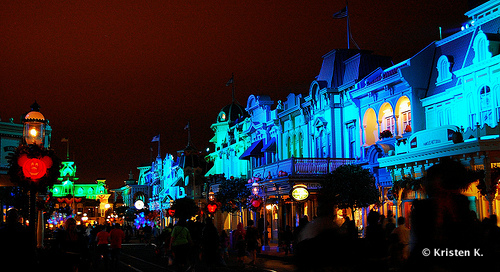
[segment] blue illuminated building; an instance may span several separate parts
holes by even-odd
[[[226,229],[234,229],[238,220],[258,219],[265,214],[271,239],[276,239],[278,231],[287,225],[297,226],[299,218],[306,215],[311,219],[318,214],[316,194],[319,188],[319,180],[341,164],[358,164],[373,172],[383,205],[368,207],[386,214],[391,209],[396,216],[408,217],[413,200],[427,197],[422,190],[403,189],[393,193],[392,185],[405,177],[417,179],[423,176],[428,168],[444,158],[452,158],[460,161],[473,170],[484,170],[487,193],[483,195],[474,182],[464,193],[471,201],[471,209],[477,212],[480,219],[499,212],[497,181],[493,177],[500,159],[500,38],[500,0],[494,0],[480,5],[465,13],[471,19],[463,30],[441,40],[433,42],[406,60],[394,64],[389,57],[377,55],[365,50],[343,49],[333,50],[325,55],[318,75],[302,93],[290,93],[285,99],[276,101],[266,94],[254,94],[249,96],[244,107],[233,100],[218,113],[215,123],[210,125],[215,135],[210,141],[215,146],[205,158],[214,165],[204,174],[248,179],[250,184],[256,181],[265,189],[260,194],[268,200],[260,215],[246,211],[237,219],[224,215],[218,225]],[[160,159],[151,168],[140,173],[153,188],[150,207],[164,209],[167,202],[182,195],[197,196],[196,180],[186,176],[197,171],[186,171],[170,158]],[[307,188],[310,193],[309,199],[297,201],[291,197],[291,191],[297,184]],[[356,224],[361,230],[365,224],[367,208],[355,211]],[[342,210],[338,215],[342,220]]]
[[[334,50],[324,56],[319,75],[312,82],[307,94],[289,94],[284,101],[275,102],[267,95],[250,95],[246,107],[249,117],[240,122],[239,138],[246,141],[233,150],[214,140],[215,150],[209,156],[216,166],[210,170],[209,174],[223,174],[227,177],[238,175],[233,171],[216,165],[226,165],[238,158],[248,163],[248,172],[239,171],[244,178],[257,178],[266,188],[266,195],[271,206],[267,215],[273,239],[277,230],[287,225],[296,225],[299,217],[307,215],[311,218],[316,215],[316,202],[314,195],[320,177],[342,163],[355,163],[372,170],[383,202],[382,207],[372,207],[384,213],[391,209],[397,217],[401,215],[408,217],[413,199],[426,197],[424,192],[407,190],[391,192],[392,183],[405,177],[420,178],[426,170],[445,156],[460,160],[473,170],[486,170],[486,184],[491,189],[489,195],[481,195],[474,183],[465,193],[471,201],[471,207],[482,218],[491,214],[498,214],[499,206],[495,181],[491,179],[491,171],[497,166],[500,148],[498,123],[500,119],[500,88],[498,77],[500,73],[500,36],[496,33],[500,26],[500,1],[488,1],[465,14],[472,20],[464,30],[430,44],[407,60],[394,64],[386,57],[378,56],[362,50]],[[288,195],[295,184],[305,184],[313,194],[306,202],[295,202]],[[360,229],[364,225],[366,211],[357,211],[355,220]],[[214,138],[232,138],[219,132]],[[464,142],[456,140],[458,134],[462,135]],[[400,196],[397,201],[394,197],[396,192]],[[243,152],[241,146],[248,146]]]

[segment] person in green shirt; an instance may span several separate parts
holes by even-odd
[[[180,267],[181,269],[188,264],[188,259],[190,246],[192,242],[191,237],[190,231],[186,226],[186,219],[179,218],[179,220],[173,229],[171,234],[170,245],[173,253],[174,259],[174,263]]]

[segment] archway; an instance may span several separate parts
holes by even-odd
[[[389,131],[394,135],[396,131],[395,129],[396,127],[394,116],[394,112],[392,107],[388,102],[384,102],[380,108],[378,116],[379,116],[378,122],[381,124],[381,132],[384,131],[388,130]]]
[[[397,135],[402,136],[403,133],[410,132],[412,131],[411,120],[411,104],[410,99],[406,96],[402,96],[397,102],[395,111],[396,113],[398,131]]]
[[[365,111],[365,113],[363,119],[364,142],[364,146],[369,146],[375,143],[378,139],[378,125],[375,111],[371,108],[370,108]]]

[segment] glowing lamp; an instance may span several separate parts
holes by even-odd
[[[140,210],[144,208],[144,202],[142,200],[138,200],[134,203],[134,207],[138,210]]]
[[[25,155],[18,158],[18,165],[22,168],[24,177],[33,180],[38,180],[46,175],[48,169],[52,167],[52,159],[46,156],[39,158],[29,158]]]
[[[261,203],[261,201],[259,200],[253,200],[251,203],[253,207],[257,208],[260,207]]]
[[[213,203],[211,203],[207,205],[207,209],[209,213],[215,213],[215,212],[217,209],[217,205]]]
[[[212,202],[213,201],[215,200],[215,196],[214,192],[210,191],[208,196],[208,200]]]
[[[254,183],[253,181],[252,188],[252,193],[256,196],[258,195],[260,187],[259,183],[255,181]]]
[[[45,126],[47,121],[43,115],[39,110],[40,107],[36,102],[30,106],[32,111],[26,114],[23,119],[24,128],[23,133],[23,137],[26,144],[35,144],[40,146],[44,146],[45,130]]]
[[[175,210],[173,209],[168,209],[168,213],[170,217],[174,217],[175,214]]]
[[[294,186],[291,192],[291,197],[296,201],[302,201],[306,200],[309,196],[309,191],[307,190],[307,186],[303,184],[298,184]]]

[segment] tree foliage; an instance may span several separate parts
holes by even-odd
[[[219,190],[216,195],[217,202],[221,202],[221,211],[226,212],[235,212],[239,210],[242,206],[246,204],[247,199],[251,192],[249,188],[247,188],[247,180],[240,178],[233,178],[227,179],[223,177],[216,177],[212,181],[219,184]]]
[[[176,199],[173,204],[171,208],[175,210],[175,214],[174,217],[182,219],[188,219],[194,216],[198,213],[199,209],[194,200],[190,198],[186,197],[183,198],[177,199]]]
[[[330,202],[342,209],[347,208],[353,209],[363,207],[367,207],[372,204],[375,204],[379,202],[379,192],[375,185],[375,180],[371,172],[367,169],[365,169],[358,165],[343,165],[327,176],[327,178],[322,183],[322,188],[320,194]]]
[[[391,189],[394,197],[398,201],[400,197],[400,194],[402,194],[404,190],[408,190],[417,191],[421,189],[422,189],[422,184],[423,180],[420,178],[414,178],[409,176],[405,176],[398,180],[393,182],[393,185]]]

